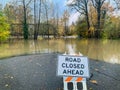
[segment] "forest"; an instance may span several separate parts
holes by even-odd
[[[54,38],[58,38],[70,36],[76,36],[79,38],[96,38],[101,39],[99,38],[106,39],[119,39],[120,37],[120,0],[66,0],[65,4],[67,8],[62,9],[59,3],[55,2],[52,0],[10,0],[12,1],[8,2],[4,5],[0,4],[0,42],[3,41],[7,40],[9,38],[24,38],[25,40],[29,39],[33,39],[36,40],[40,37],[45,38],[49,38],[53,37]],[[78,20],[73,22],[70,25],[69,21],[70,23],[71,14],[73,14],[74,12],[74,14],[79,13],[79,15]]]

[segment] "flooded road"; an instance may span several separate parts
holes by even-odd
[[[59,77],[56,72],[57,70],[57,58],[58,54],[40,54],[35,55],[29,55],[13,57],[2,60],[0,60],[0,90],[63,90],[63,80],[61,76]],[[101,61],[89,60],[90,62],[90,68],[91,78],[87,79],[87,86],[88,90],[120,90],[120,65],[118,64],[114,64],[106,63]],[[77,86],[78,88],[78,90],[83,90],[81,85],[79,82]],[[73,85],[69,84],[69,90],[73,90]]]
[[[40,40],[36,40],[38,41],[30,40],[26,41],[22,40],[12,40],[8,43],[0,44],[0,58],[8,57],[13,56],[27,54],[45,53],[62,53],[67,52],[68,54],[71,53],[79,53],[79,52],[86,56],[87,56],[92,59],[105,61],[106,62],[115,63],[120,64],[120,40],[105,40],[89,39],[52,39],[50,40],[44,39]]]

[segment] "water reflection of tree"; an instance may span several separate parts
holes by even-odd
[[[37,40],[32,41],[34,42],[35,53],[40,53],[39,44]]]
[[[24,46],[24,54],[29,54],[30,53],[29,49],[30,51],[29,46],[29,41],[28,40],[24,40],[23,44]]]

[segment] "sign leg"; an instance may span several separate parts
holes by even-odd
[[[64,90],[68,90],[67,86],[67,82],[64,81],[64,78],[63,80],[64,86]]]
[[[77,87],[77,82],[73,82],[73,90],[78,90]]]
[[[82,82],[83,86],[83,90],[87,90],[87,88],[86,81],[84,81]]]

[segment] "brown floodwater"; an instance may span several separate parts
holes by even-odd
[[[0,46],[0,58],[9,57],[19,55],[29,54],[44,53],[63,53],[65,52],[69,54],[72,53],[72,54],[74,53],[78,54],[79,52],[88,57],[92,59],[105,61],[106,62],[115,63],[120,64],[120,40],[107,40],[89,39],[52,39],[48,40],[46,39],[42,39],[40,40],[35,41],[33,40],[26,40],[28,41],[22,40],[10,40],[9,43],[1,43]]]

